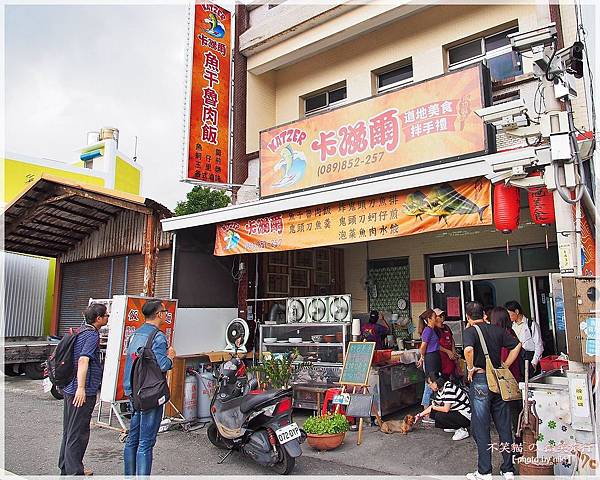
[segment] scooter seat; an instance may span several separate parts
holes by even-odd
[[[240,407],[241,413],[247,413],[257,407],[261,405],[270,403],[278,398],[282,398],[291,394],[291,389],[286,390],[277,390],[269,392],[257,394],[249,394],[244,396],[241,403]]]

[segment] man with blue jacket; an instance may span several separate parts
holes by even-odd
[[[151,474],[153,448],[155,444],[163,413],[162,405],[151,410],[143,411],[136,411],[131,403],[132,415],[129,432],[124,450],[124,475],[129,476],[146,476]],[[149,338],[166,320],[168,311],[160,300],[148,300],[141,309],[146,322],[131,335],[127,349],[123,386],[126,395],[131,397],[131,373],[133,361],[138,353],[146,344]],[[167,339],[164,333],[158,331],[152,343],[152,350],[162,371],[166,372],[172,368],[172,360],[176,354],[173,347],[168,347]]]

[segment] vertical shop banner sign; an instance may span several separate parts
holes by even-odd
[[[187,177],[194,180],[215,183],[228,183],[228,161],[230,96],[231,72],[231,12],[211,3],[203,3],[195,6],[193,41],[193,50],[189,126],[189,145],[187,155]]]
[[[287,211],[256,218],[243,219],[218,224],[214,253],[220,256],[247,253],[282,251],[383,239],[461,227],[487,225],[492,223],[491,207],[491,186],[488,180],[483,178],[451,182],[409,190],[366,197]]]
[[[487,148],[486,126],[474,111],[484,106],[483,71],[481,66],[476,66],[384,94],[296,122],[260,132],[260,195],[264,197],[400,170],[485,152]]]
[[[142,306],[150,299],[142,297],[128,297],[125,312],[124,332],[122,337],[121,354],[119,364],[119,370],[115,400],[118,401],[126,399],[123,389],[123,382],[126,358],[126,353],[129,340],[131,336],[145,321],[142,311]],[[168,311],[165,322],[161,325],[160,329],[167,337],[168,346],[172,346],[173,335],[177,305],[177,300],[163,300],[161,299]]]

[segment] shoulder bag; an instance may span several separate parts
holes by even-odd
[[[486,374],[489,390],[495,393],[499,393],[504,401],[522,400],[522,397],[518,384],[509,368],[502,363],[500,368],[495,368],[491,361],[485,340],[481,330],[477,324],[473,326],[477,330],[482,348],[486,359]]]

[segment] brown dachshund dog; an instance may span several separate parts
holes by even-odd
[[[387,421],[383,422],[380,418],[377,418],[376,421],[379,427],[382,432],[387,434],[394,433],[400,433],[404,435],[413,430],[413,428],[415,421],[415,417],[412,415],[406,415],[402,421],[396,420]]]

